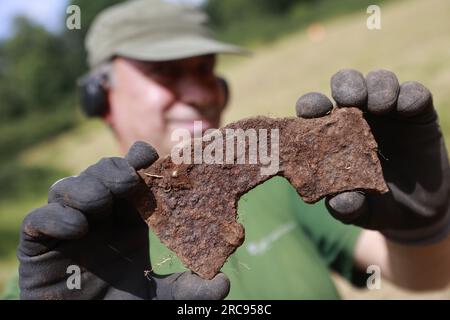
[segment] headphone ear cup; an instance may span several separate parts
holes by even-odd
[[[104,115],[108,110],[108,106],[107,93],[100,78],[89,75],[86,78],[81,80],[79,85],[80,89],[80,100],[81,108],[84,114],[88,117],[100,117]]]
[[[228,103],[230,98],[230,89],[228,83],[225,79],[226,78],[221,77],[217,77],[218,82],[222,89],[224,94],[224,105],[225,107]]]

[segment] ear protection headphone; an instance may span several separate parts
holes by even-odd
[[[108,80],[108,72],[105,70],[98,70],[100,71],[91,72],[80,79],[78,82],[80,93],[80,102],[83,113],[88,117],[101,117],[106,113],[109,107],[108,104],[107,92]],[[217,77],[217,80],[224,93],[225,101],[225,105],[228,103],[230,94],[227,81],[221,77]]]
[[[80,102],[81,108],[84,114],[88,117],[101,117],[107,112],[108,108],[107,92],[108,78],[108,73],[104,70],[97,70],[91,72],[79,79],[78,84],[79,89],[80,93]]]

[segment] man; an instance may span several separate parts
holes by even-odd
[[[88,114],[101,116],[114,132],[123,152],[128,152],[124,158],[104,158],[78,175],[56,182],[49,191],[49,204],[33,211],[24,220],[18,253],[21,297],[27,299],[172,299],[180,298],[220,299],[228,295],[229,283],[225,274],[220,274],[210,281],[204,280],[189,272],[159,275],[183,270],[178,261],[151,234],[150,249],[152,267],[150,263],[147,227],[127,200],[138,181],[135,170],[148,166],[157,159],[155,148],[160,156],[168,154],[175,142],[170,140],[172,130],[183,128],[193,131],[193,121],[202,120],[204,129],[218,127],[227,96],[224,84],[214,73],[216,53],[240,53],[241,49],[212,40],[202,24],[205,17],[195,9],[186,9],[173,4],[139,0],[112,7],[101,14],[91,28],[86,42],[92,72],[83,82],[84,106]],[[303,298],[332,299],[339,297],[329,275],[329,268],[333,268],[349,279],[354,279],[358,272],[373,264],[380,267],[382,276],[408,288],[421,290],[445,287],[450,281],[450,256],[449,163],[429,91],[419,83],[409,82],[399,85],[394,73],[382,70],[371,72],[365,78],[356,70],[342,70],[332,77],[331,84],[333,97],[339,107],[359,107],[365,111],[365,116],[379,144],[384,175],[390,189],[387,195],[365,195],[359,192],[347,192],[328,198],[325,205],[306,206],[285,179],[274,178],[249,193],[239,203],[239,216],[246,229],[246,241],[229,260],[223,269],[231,280],[230,298]],[[303,117],[320,117],[329,112],[333,104],[324,95],[314,93],[302,96],[297,105],[297,115]],[[81,269],[80,289],[69,289],[66,272],[71,265]],[[330,219],[327,209],[336,219]]]

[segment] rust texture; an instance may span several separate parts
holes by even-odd
[[[211,279],[217,274],[227,259],[244,241],[244,227],[236,221],[237,203],[240,197],[253,188],[275,175],[283,176],[288,179],[306,203],[313,203],[328,195],[350,190],[362,190],[368,192],[388,192],[377,155],[377,145],[361,112],[355,108],[333,109],[329,115],[316,119],[255,117],[238,121],[218,130],[225,135],[225,129],[267,129],[270,137],[270,129],[279,129],[279,170],[271,175],[262,175],[260,170],[263,166],[259,161],[255,164],[174,164],[169,156],[161,159],[148,168],[138,172],[150,189],[140,195],[140,213],[164,244],[175,253],[187,267],[205,279]]]

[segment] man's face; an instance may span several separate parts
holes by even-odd
[[[120,57],[113,59],[111,77],[112,82],[108,94],[110,108],[105,119],[112,127],[124,152],[137,140],[143,140],[155,147],[161,156],[168,154],[173,146],[178,141],[171,141],[171,134],[173,130],[181,128],[189,130],[192,135],[194,121],[202,121],[203,129],[218,128],[225,101],[224,93],[214,73],[215,61],[215,55],[204,55],[185,59],[162,62],[146,62]]]

